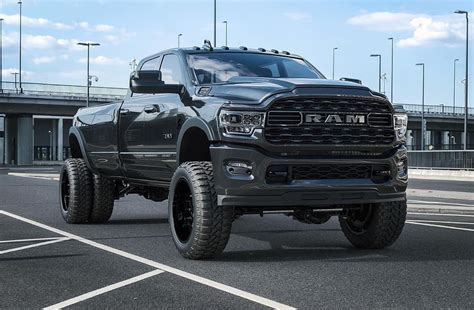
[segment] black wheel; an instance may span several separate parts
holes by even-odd
[[[169,219],[173,240],[178,250],[183,257],[191,259],[200,259],[211,258],[221,253],[224,249],[229,239],[233,217],[233,209],[226,207],[219,207],[217,204],[217,197],[214,187],[214,182],[212,166],[211,162],[186,162],[179,166],[173,176],[170,187],[169,198]]]
[[[89,170],[83,159],[73,158],[75,159],[67,159],[61,170],[60,177],[60,204],[62,216],[67,223],[76,224],[85,223],[88,221],[92,204],[92,178]]]
[[[104,223],[108,221],[112,215],[114,203],[115,189],[115,185],[113,181],[105,178],[99,175],[93,175],[93,202],[91,211],[89,219],[89,222],[94,223]]]
[[[346,237],[355,247],[367,249],[379,249],[387,247],[393,244],[399,237],[403,229],[406,218],[407,210],[406,200],[402,202],[396,202],[381,204],[371,204],[363,205],[361,209],[351,210],[347,214],[339,216],[339,221],[343,232]]]

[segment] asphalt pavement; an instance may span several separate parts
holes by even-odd
[[[64,222],[59,212],[56,168],[0,169],[0,308],[62,308],[182,308],[205,309],[301,308],[474,308],[474,215],[466,213],[443,213],[421,212],[412,206],[473,206],[473,181],[411,180],[409,195],[411,209],[406,226],[400,238],[392,247],[382,250],[359,250],[352,247],[343,235],[335,218],[322,225],[301,224],[283,215],[244,216],[234,222],[231,238],[223,255],[209,261],[191,261],[182,258],[174,248],[168,224],[166,203],[151,202],[137,196],[129,196],[117,202],[111,221],[102,225],[69,225]]]

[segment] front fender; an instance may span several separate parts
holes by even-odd
[[[203,131],[206,135],[208,140],[212,142],[218,140],[218,138],[209,125],[209,124],[206,123],[204,119],[197,117],[187,119],[181,128],[179,132],[178,138],[177,141],[177,152],[176,156],[177,162],[180,162],[180,147],[184,136],[187,131],[192,128],[198,128]]]
[[[73,136],[77,142],[77,145],[70,145],[71,148],[77,148],[79,149],[75,151],[79,151],[81,155],[81,157],[85,162],[87,166],[93,173],[98,174],[97,170],[92,165],[87,152],[84,141],[84,138],[80,130],[76,126],[72,126],[69,131],[69,141],[71,141],[71,136]]]

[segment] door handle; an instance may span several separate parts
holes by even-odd
[[[129,109],[122,109],[124,108],[120,109],[120,113],[121,115],[125,115],[129,113]]]
[[[146,113],[150,113],[148,114],[155,113],[156,113],[160,111],[159,107],[156,105],[148,105],[150,106],[145,106],[144,111]]]

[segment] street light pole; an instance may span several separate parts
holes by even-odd
[[[84,42],[80,42],[76,45],[87,46],[87,92],[86,103],[86,107],[89,107],[90,87],[91,82],[90,69],[90,47],[93,46],[100,46],[100,44],[98,43]]]
[[[179,34],[178,35],[178,48],[180,48],[180,38],[182,35],[182,33],[181,33]]]
[[[14,82],[16,94],[17,92],[18,94],[17,81],[18,72],[13,72],[10,74],[14,75]]]
[[[335,77],[335,51],[338,50],[338,47],[334,47],[333,49],[333,53],[332,57],[333,55],[332,70],[332,78],[334,81]]]
[[[424,150],[425,146],[425,134],[426,130],[424,114],[424,110],[425,88],[425,64],[423,63],[417,63],[416,66],[422,66],[422,110],[421,129],[421,139],[422,141],[421,150]]]
[[[381,90],[381,82],[382,78],[381,73],[381,54],[371,54],[370,57],[378,57],[379,62],[378,79],[378,91],[380,94]]]
[[[217,15],[216,8],[217,10],[216,5],[217,7],[216,1],[218,0],[214,0],[214,47],[218,46],[217,45],[217,38],[216,40],[217,34],[216,35],[217,31],[217,24],[216,26],[217,20]]]
[[[4,19],[2,18],[0,18],[0,93],[4,94],[3,93],[3,23]]]
[[[455,113],[456,99],[456,63],[460,60],[456,58],[455,60],[454,58],[453,79],[453,114]]]
[[[393,86],[394,82],[393,78],[394,72],[394,41],[393,37],[391,37],[387,39],[391,41],[391,79],[390,77],[391,81],[391,101],[393,104]]]
[[[20,38],[19,43],[19,84],[20,94],[24,93],[23,92],[22,85],[22,1],[20,1],[18,2],[19,6],[19,30],[19,34]]]
[[[465,108],[464,129],[464,150],[467,150],[468,138],[467,134],[468,112],[468,87],[469,57],[468,49],[469,37],[469,23],[468,12],[466,11],[458,10],[453,13],[460,14],[465,14],[466,20],[466,41],[465,54],[466,52],[465,59]]]
[[[225,24],[225,46],[228,46],[228,22],[226,21],[221,22]]]

